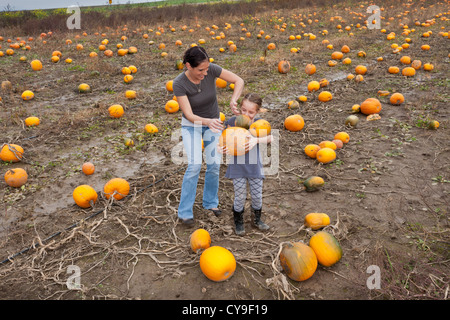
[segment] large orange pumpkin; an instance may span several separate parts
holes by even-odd
[[[28,178],[27,172],[24,169],[20,168],[13,168],[15,169],[10,169],[6,172],[4,177],[5,179],[6,184],[12,187],[20,187],[26,183]]]
[[[14,144],[4,144],[0,152],[0,159],[7,162],[19,162],[23,157],[24,150],[21,146]]]
[[[330,267],[336,263],[341,259],[342,255],[342,249],[339,243],[335,237],[329,233],[325,231],[320,231],[313,235],[310,240],[309,245],[314,251],[316,255],[318,262],[322,265],[326,267]]]
[[[299,131],[303,129],[305,123],[303,117],[297,114],[296,114],[288,116],[285,120],[284,123],[285,128],[290,131],[295,132]]]
[[[243,154],[247,153],[246,146],[247,142],[248,144],[250,132],[246,129],[239,127],[229,127],[223,131],[219,139],[219,146],[224,147],[226,146],[228,154],[236,156],[245,155]]]
[[[362,104],[361,102],[360,109],[361,113],[366,114],[364,115],[376,114],[380,113],[382,109],[382,107],[381,103],[378,99],[374,98],[367,98]]]
[[[318,263],[317,258],[312,248],[305,244],[300,242],[287,243],[289,244],[284,245],[279,256],[281,265],[283,269],[286,273],[290,279],[297,281],[303,281],[309,279],[315,272],[317,268]]]
[[[88,208],[92,206],[96,202],[98,198],[98,194],[97,193],[91,186],[87,185],[81,185],[77,187],[76,187],[73,192],[73,198],[76,204],[82,208]]]
[[[234,274],[236,267],[236,261],[234,255],[227,249],[223,247],[219,246],[212,246],[203,251],[200,257],[200,261],[199,261],[201,270],[206,277],[211,280],[217,282],[224,281],[228,279]]]
[[[127,196],[129,194],[130,188],[129,182],[122,178],[114,178],[110,180],[104,185],[104,192],[106,199],[110,199],[112,195],[116,200],[120,200]]]

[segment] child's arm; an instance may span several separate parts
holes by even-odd
[[[270,135],[263,137],[255,137],[251,135],[249,136],[249,140],[247,144],[246,149],[248,151],[250,150],[259,143],[263,143],[266,144],[271,143],[273,139],[272,135]]]

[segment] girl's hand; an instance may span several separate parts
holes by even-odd
[[[245,146],[245,150],[248,152],[249,151],[255,146],[258,144],[258,138],[255,137],[250,134],[250,135],[247,136],[249,139]]]
[[[226,154],[228,151],[227,147],[225,146],[220,147],[218,143],[217,148],[218,152],[222,154]]]
[[[215,133],[221,132],[224,128],[223,123],[220,119],[210,119],[208,125],[209,128]]]

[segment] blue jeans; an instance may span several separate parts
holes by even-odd
[[[182,126],[181,131],[184,149],[186,153],[188,161],[188,166],[184,175],[181,191],[180,201],[178,209],[178,218],[185,219],[193,218],[193,208],[196,196],[198,179],[201,170],[203,157],[202,144],[202,138],[204,145],[204,152],[206,167],[202,206],[206,209],[217,208],[219,203],[218,196],[220,165],[222,156],[217,150],[217,145],[221,132],[214,133],[206,126]]]

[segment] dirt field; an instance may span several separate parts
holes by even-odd
[[[270,8],[251,17],[225,14],[214,21],[193,20],[144,25],[106,26],[100,30],[59,31],[40,39],[39,34],[15,34],[13,29],[0,30],[2,52],[9,48],[8,39],[24,38],[32,50],[17,49],[14,55],[0,57],[0,81],[10,80],[13,89],[0,92],[0,142],[18,144],[24,148],[24,159],[17,163],[1,162],[1,175],[11,168],[22,167],[28,172],[28,181],[22,188],[12,188],[1,182],[0,251],[0,299],[176,299],[210,300],[271,299],[438,300],[448,299],[449,281],[449,193],[450,187],[449,108],[449,39],[440,33],[449,31],[447,8],[445,3],[404,1],[386,4],[381,25],[386,31],[363,29],[364,17],[368,4],[286,10]],[[251,227],[249,198],[245,213],[246,236],[235,236],[232,218],[233,187],[231,181],[225,178],[226,164],[222,166],[220,185],[220,207],[224,213],[219,219],[202,209],[203,171],[200,177],[195,208],[196,226],[188,228],[178,223],[176,216],[185,164],[177,164],[181,111],[169,115],[163,107],[172,96],[164,85],[183,71],[175,69],[175,62],[189,45],[205,38],[204,46],[216,63],[240,75],[246,81],[245,92],[256,92],[264,97],[262,117],[270,122],[279,139],[269,148],[268,174],[264,183],[263,217],[271,229],[264,234]],[[302,226],[305,215],[311,212],[328,213],[332,223],[324,229],[338,238],[343,251],[343,258],[331,268],[319,266],[311,278],[302,282],[290,281],[279,265],[278,254],[284,242],[296,241],[308,242],[313,232]],[[189,248],[189,236],[197,227],[210,231],[213,245],[225,246],[235,255],[237,266],[234,276],[224,282],[212,282],[203,275],[199,266],[200,254],[194,254]],[[332,139],[339,130],[348,132],[351,140],[337,151],[337,159],[327,165],[307,157],[304,152],[305,145]],[[346,127],[344,123],[354,104],[360,104],[371,96],[382,102],[381,120],[369,121],[360,112],[357,127]],[[128,198],[112,203],[102,195],[103,185],[113,177],[125,178],[133,187]],[[399,59],[404,55],[433,64],[433,71],[418,70],[413,78],[387,72],[389,66],[404,68]],[[84,210],[75,204],[71,193],[81,184],[91,185],[100,195],[94,207]],[[333,100],[324,103],[306,89],[310,80],[329,80],[329,86],[319,89],[332,92]],[[343,56],[353,59],[350,65],[327,66],[332,52],[339,51],[344,44],[352,49]],[[284,119],[295,112],[305,119],[305,128],[299,132],[289,132],[284,127]],[[305,192],[302,182],[312,175],[322,176],[326,183],[318,192]],[[372,264],[380,268],[381,288],[369,289],[366,283],[371,274],[366,271]],[[79,266],[81,288],[70,290],[67,285],[70,265]],[[230,117],[229,101],[232,89],[217,89],[221,111]],[[346,79],[359,63],[368,67],[362,83]],[[136,65],[137,71],[130,85],[123,82],[122,66]],[[106,109],[117,102],[125,107],[124,117],[111,119]],[[116,43],[137,47],[138,53],[118,57]],[[81,165],[87,161],[93,162],[97,170],[90,177],[81,173]],[[406,101],[398,107],[389,103],[390,94],[403,93]],[[280,59],[287,59],[292,67],[287,74],[279,74],[277,66]],[[286,104],[302,95],[309,99],[297,109],[289,109]],[[107,57],[97,48],[106,37],[114,56]],[[27,116],[38,116],[42,122],[31,129],[23,124]],[[392,43],[403,44],[411,38],[410,46],[399,53],[393,53]],[[29,62],[39,58],[43,64],[42,71],[32,71]],[[143,129],[148,122],[160,128],[158,134],[148,134]],[[88,83],[93,91],[81,95],[77,90],[79,83]],[[304,71],[307,63],[315,63],[318,72],[310,76]],[[49,59],[55,49],[62,52],[61,62],[53,63]],[[21,101],[23,90],[33,90],[34,100]],[[137,98],[129,101],[124,95],[125,90],[136,90]],[[430,120],[440,121],[438,130],[427,129]],[[229,39],[238,45],[235,54],[228,50]],[[124,138],[133,138],[134,147],[125,147]],[[322,41],[326,39],[335,47],[330,51]],[[278,47],[274,50],[265,50],[270,41]],[[395,40],[385,39],[390,32],[396,32]],[[422,44],[430,44],[430,51],[421,50]],[[89,58],[90,51],[98,52],[98,58]],[[403,29],[416,29],[408,35],[402,34]],[[390,91],[388,96],[379,96],[378,91]],[[289,40],[290,35],[301,35],[301,39]],[[81,52],[75,48],[79,42],[85,47]],[[213,39],[223,31],[225,39]],[[366,51],[366,57],[358,57],[358,51]],[[21,55],[28,57],[26,62],[18,61]],[[316,40],[309,40],[308,33],[316,35]],[[74,60],[70,65],[63,61],[69,57]],[[430,30],[432,35],[423,38],[423,33]],[[159,43],[165,43],[166,49],[158,49]],[[264,29],[262,39],[256,37]],[[300,48],[296,54],[290,48]]]

